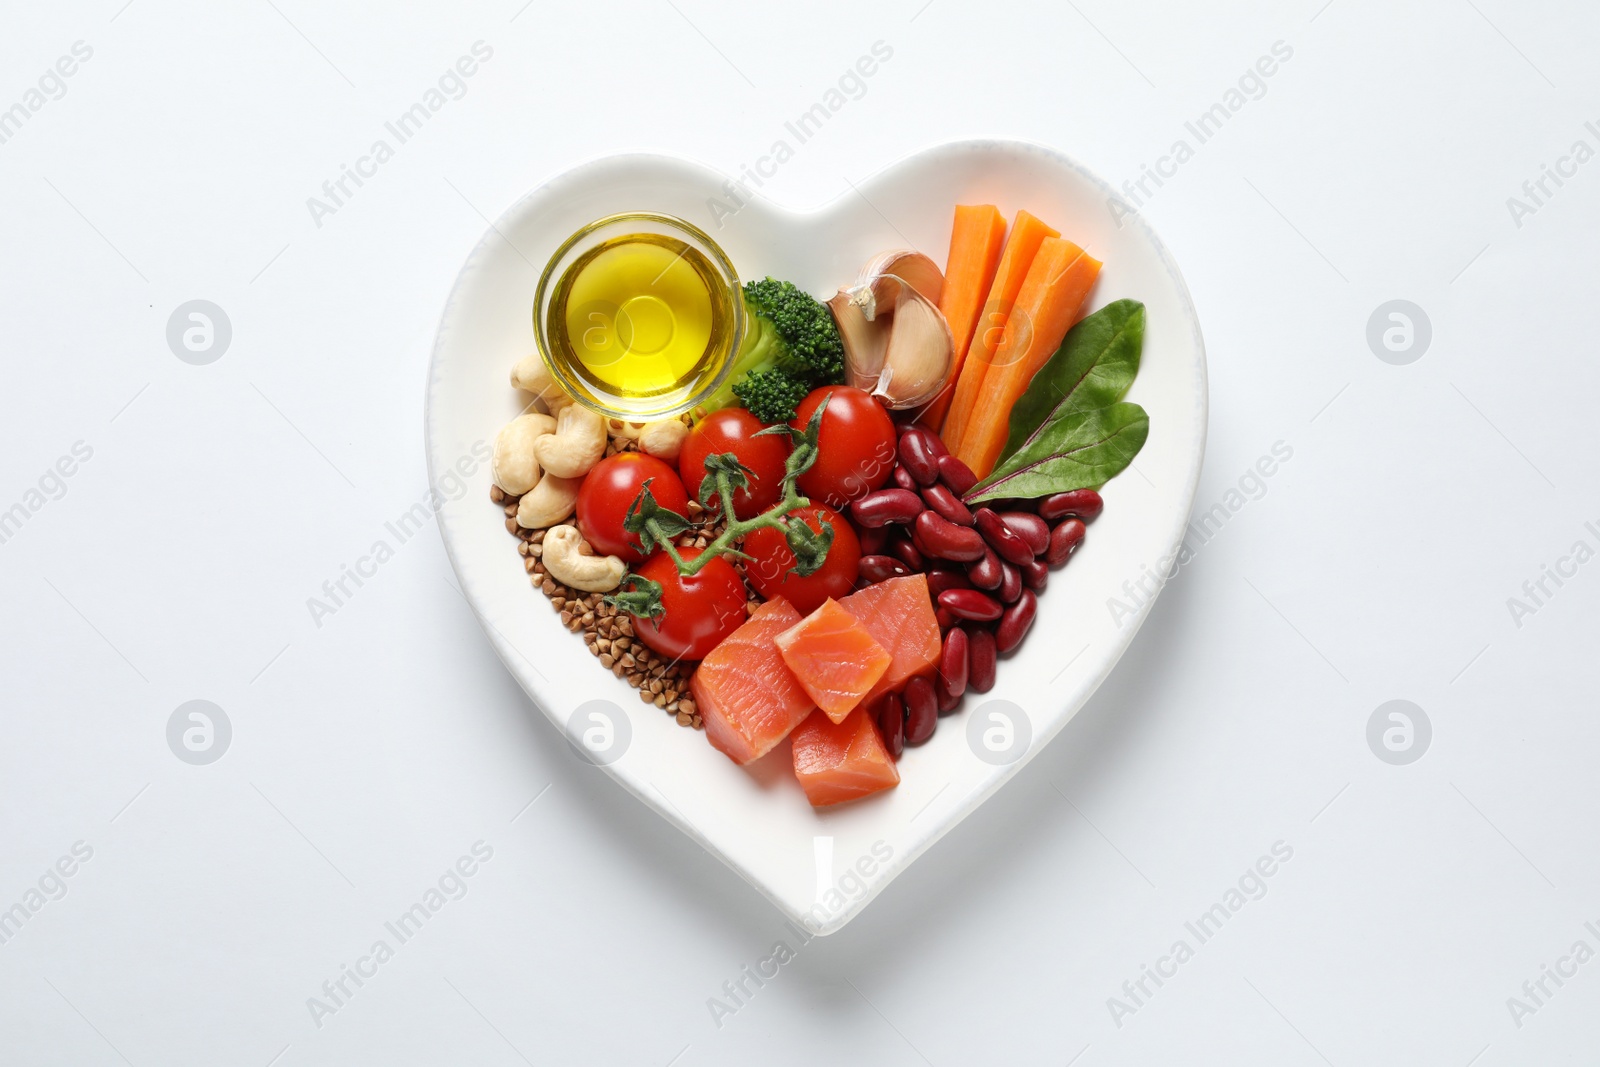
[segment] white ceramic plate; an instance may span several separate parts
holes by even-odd
[[[1014,142],[979,141],[948,144],[905,158],[822,209],[796,213],[754,196],[737,205],[722,174],[675,158],[635,155],[600,158],[554,178],[510,207],[483,237],[462,269],[443,313],[433,354],[427,400],[426,447],[434,485],[450,470],[475,468],[469,492],[443,506],[438,519],[453,568],[494,649],[533,700],[569,738],[580,738],[574,714],[603,742],[607,726],[587,714],[598,708],[614,719],[608,773],[649,807],[718,856],[788,915],[819,934],[837,931],[912,861],[996,790],[1064,726],[1112,670],[1148,614],[1161,562],[1175,552],[1187,523],[1202,463],[1207,403],[1203,342],[1191,299],[1170,254],[1139,216],[1113,220],[1110,186],[1078,163],[1042,147]],[[499,510],[490,503],[488,464],[467,462],[525,402],[508,384],[509,367],[534,349],[530,307],[539,271],[558,244],[582,224],[617,211],[648,210],[678,215],[704,228],[724,247],[745,280],[774,274],[822,296],[851,281],[860,265],[879,251],[910,246],[944,262],[955,203],[995,203],[1007,217],[1026,207],[1105,262],[1092,304],[1131,296],[1147,306],[1147,333],[1141,371],[1129,397],[1150,413],[1149,440],[1132,469],[1105,488],[1106,510],[1069,566],[1053,573],[1033,631],[986,696],[971,694],[926,746],[905,753],[898,788],[835,810],[813,811],[792,776],[787,743],[749,770],[738,767],[602,669],[561,626],[548,601],[531,587]]]

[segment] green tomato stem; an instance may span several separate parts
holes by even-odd
[[[733,503],[734,494],[728,471],[719,471],[714,475],[726,528],[691,560],[685,560],[657,520],[648,518],[643,525],[651,540],[672,559],[680,575],[686,577],[695,575],[714,558],[728,555],[749,558],[733,546],[738,540],[754,530],[768,527],[788,531],[788,514],[812,502],[798,491],[798,478],[812,465],[821,419],[828,404],[825,398],[812,415],[810,424],[797,448],[811,448],[810,457],[797,464],[792,455],[782,482],[783,496],[777,504],[749,520],[737,520]],[[791,438],[803,436],[790,431]]]
[[[714,558],[736,552],[733,546],[740,538],[757,529],[767,527],[786,529],[788,513],[811,504],[809,499],[798,493],[795,481],[791,479],[785,481],[785,494],[782,500],[771,508],[748,520],[738,520],[733,517],[731,504],[723,503],[728,520],[726,528],[692,560],[685,560],[669,539],[657,537],[662,548],[674,562],[680,574],[687,577],[697,573]],[[718,475],[719,495],[724,502],[731,500],[732,496],[725,485],[726,475]]]
[[[658,543],[662,549],[674,562],[682,574],[693,573],[685,569],[691,565],[684,560],[669,538],[662,535],[657,523],[652,521],[647,524],[651,527],[651,532],[656,538]]]
[[[718,488],[719,502],[727,524],[731,525],[738,521],[734,507],[734,494],[731,488],[731,479],[727,472],[719,471],[716,475],[716,483]]]

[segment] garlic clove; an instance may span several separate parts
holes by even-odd
[[[946,320],[936,304],[906,280],[899,288],[899,294],[890,323],[889,335],[880,371],[869,392],[881,398],[890,409],[914,408],[930,402],[946,384],[954,363],[954,338]]]
[[[902,284],[909,285],[934,305],[941,299],[944,279],[939,267],[927,255],[911,250],[894,250],[877,255],[863,267],[851,292],[867,320],[874,321],[880,313],[889,314],[897,305]]]
[[[846,383],[870,392],[877,384],[885,361],[890,330],[890,322],[887,316],[874,321],[868,318],[852,290],[841,289],[827,303],[838,325],[845,352]]]

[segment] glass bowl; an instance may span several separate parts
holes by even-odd
[[[740,280],[724,251],[702,230],[679,217],[653,212],[628,212],[603,217],[579,229],[562,243],[549,260],[538,283],[532,313],[538,351],[557,383],[575,400],[609,418],[638,422],[674,416],[695,408],[709,398],[725,381],[745,336],[746,320]],[[720,307],[721,330],[715,330],[692,370],[671,383],[640,394],[606,382],[579,358],[562,320],[569,269],[606,243],[637,235],[659,236],[678,241],[701,254],[711,273],[708,286],[710,299]],[[608,306],[602,311],[588,311],[600,330],[615,329],[618,339],[630,333],[642,337],[646,327],[631,324],[627,309]],[[652,344],[662,344],[659,328],[676,329],[670,316],[664,322],[653,322]],[[552,315],[552,305],[563,304]]]

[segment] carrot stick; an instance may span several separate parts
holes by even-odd
[[[919,422],[936,431],[943,421],[954,393],[955,383],[965,358],[983,300],[989,292],[1000,257],[1006,226],[1004,218],[994,205],[957,205],[955,214],[940,306],[953,335],[955,357],[947,385],[920,415]]]
[[[974,406],[974,412],[956,454],[981,478],[989,475],[1000,455],[1008,436],[1010,411],[1040,368],[1058,348],[1076,319],[1102,264],[1071,242],[1051,237],[1043,241],[1018,292],[1005,335],[993,355]]]
[[[1041,368],[1059,348],[1069,329],[1081,318],[1082,307],[1101,270],[1102,262],[1079,249],[1078,255],[1053,283],[1052,294],[1058,305],[1061,318],[1050,321],[1043,335],[1036,332],[1032,343],[1028,345],[1019,377],[1021,385],[1015,392],[1018,399]],[[1003,421],[1008,423],[1010,406],[1015,404],[1014,398],[1008,406]],[[1002,362],[997,352],[996,365]]]
[[[1059,237],[1058,232],[1024,210],[1018,210],[986,301],[982,309],[959,376],[947,416],[939,434],[951,452],[957,452],[969,422],[974,416],[974,409],[991,357],[1007,332],[1006,323],[1020,288],[1038,249],[1045,239]]]

